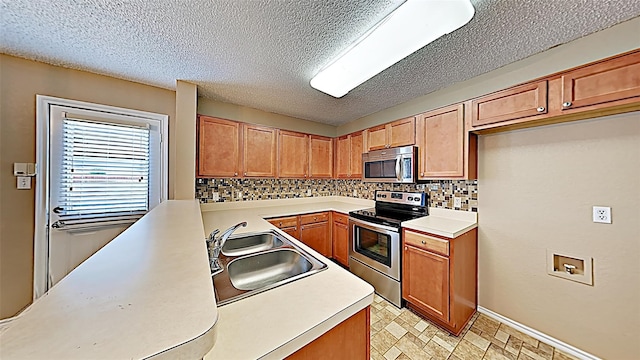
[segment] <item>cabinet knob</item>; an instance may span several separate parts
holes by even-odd
[[[281,227],[282,226],[282,222],[279,222],[279,226]]]
[[[408,247],[406,246],[403,248],[406,250],[408,250]]]
[[[307,174],[304,174],[305,179],[307,176]]]
[[[539,112],[543,112],[545,111],[545,107],[538,107],[537,110]]]
[[[236,172],[235,171],[234,176],[237,176],[239,174]]]
[[[424,245],[426,245],[426,241],[422,240],[421,243]]]
[[[317,219],[317,217],[314,217],[314,221],[318,220]]]
[[[247,176],[247,174],[248,173],[244,172],[244,176]]]
[[[297,227],[294,227],[294,231],[297,231]]]
[[[572,106],[572,102],[565,102],[561,105],[565,108],[571,107]]]
[[[424,176],[424,173],[422,172],[421,171],[420,176]]]

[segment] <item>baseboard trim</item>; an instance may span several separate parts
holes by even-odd
[[[578,358],[586,360],[603,360],[596,356],[561,341],[546,334],[522,324],[504,316],[478,305],[477,311],[481,313],[514,328],[519,331],[549,345],[553,346],[561,351]]]

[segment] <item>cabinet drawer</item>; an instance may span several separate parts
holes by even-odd
[[[419,248],[438,253],[443,254],[449,256],[449,241],[429,236],[408,231],[404,231],[404,238],[405,244],[411,245]]]
[[[314,223],[319,222],[328,221],[329,217],[329,213],[328,212],[324,212],[322,213],[318,213],[303,215],[300,216],[300,223],[301,225]]]
[[[296,227],[298,223],[298,221],[297,216],[289,216],[291,217],[286,217],[269,219],[268,221],[275,226],[279,228],[290,227]]]
[[[333,212],[333,222],[348,225],[348,216],[337,212]]]

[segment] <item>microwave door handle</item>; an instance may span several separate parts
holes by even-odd
[[[401,156],[398,156],[396,159],[396,164],[395,169],[396,173],[396,177],[398,181],[402,181],[401,177],[402,173],[401,168],[402,163],[401,160]]]

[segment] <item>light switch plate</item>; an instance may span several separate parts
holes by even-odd
[[[454,208],[461,208],[462,203],[461,202],[462,199],[459,197],[454,197]]]

